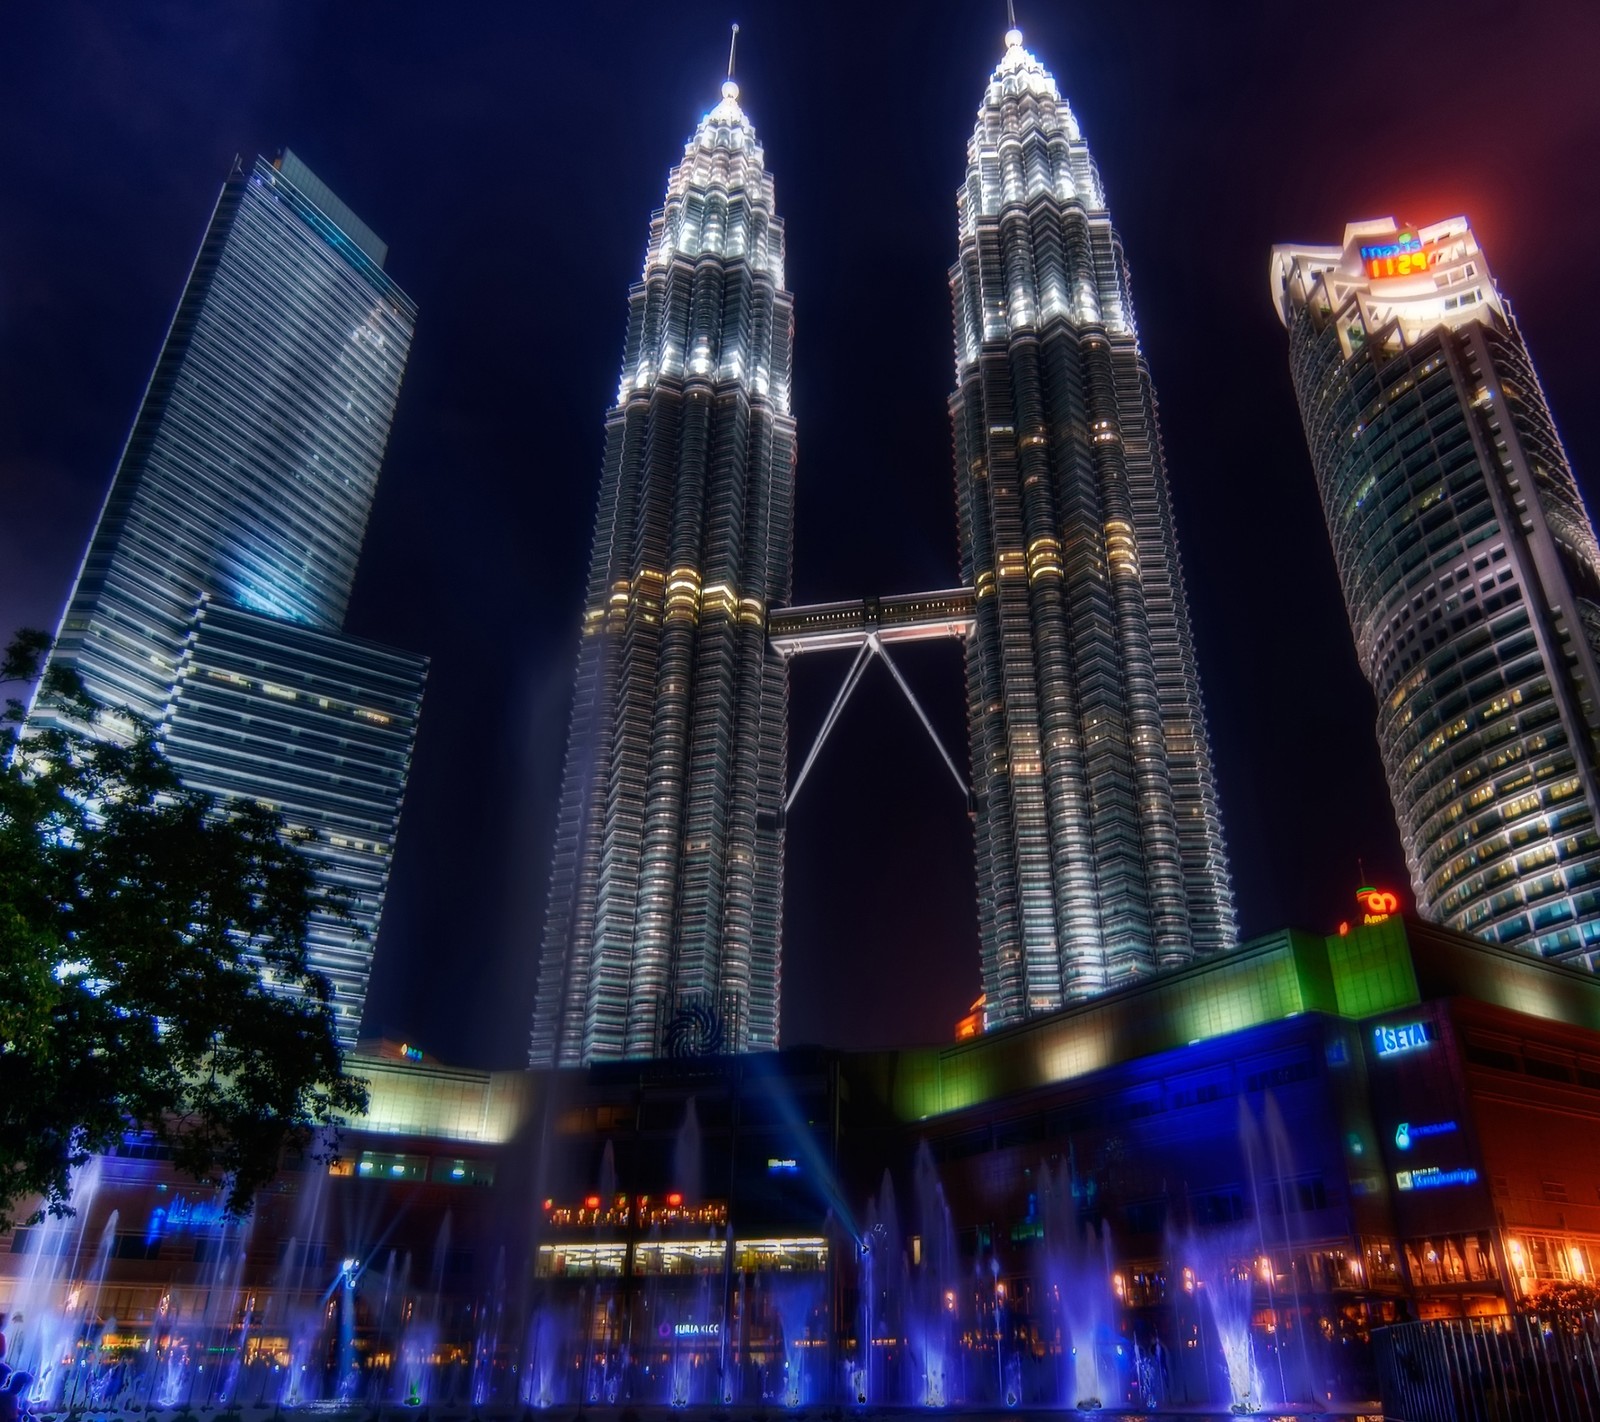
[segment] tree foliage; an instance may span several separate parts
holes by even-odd
[[[1531,1310],[1548,1326],[1576,1333],[1595,1323],[1600,1312],[1600,1288],[1585,1279],[1555,1281],[1542,1287],[1530,1300]]]
[[[0,1227],[8,1226],[23,1201],[54,1214],[69,1213],[70,1171],[136,1129],[153,1132],[188,1174],[226,1186],[228,1209],[242,1214],[276,1170],[285,1145],[305,1145],[316,1131],[366,1109],[366,1086],[345,1074],[330,1005],[331,986],[308,965],[305,943],[310,914],[322,903],[311,866],[279,816],[253,803],[219,802],[183,787],[146,726],[136,725],[130,741],[65,729],[21,729],[23,707],[13,698],[0,731]],[[74,724],[91,725],[99,712],[73,675],[52,670],[44,690]],[[0,667],[0,681],[31,682],[50,639],[25,631],[14,639]]]

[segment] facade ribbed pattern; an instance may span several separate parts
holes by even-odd
[[[652,219],[643,276],[631,291],[619,398],[607,416],[605,452],[531,1048],[536,1066],[655,1055],[668,1048],[762,1050],[777,1046],[787,679],[783,661],[766,643],[766,611],[790,591],[795,433],[789,409],[793,306],[783,279],[783,236],[761,150],[730,81],[672,172],[663,208]]]
[[[1600,643],[1600,550],[1524,345],[1464,219],[1405,231],[1388,219],[1351,226],[1344,248],[1276,248],[1272,292],[1289,332],[1291,368],[1360,663],[1376,697],[1378,739],[1420,912],[1449,927],[1591,966],[1600,943],[1600,777],[1597,773],[1596,645]],[[1369,279],[1360,248],[1410,247],[1420,253],[1415,276]]]
[[[207,601],[196,611],[162,730],[163,747],[186,785],[226,799],[256,800],[280,812],[291,829],[312,832],[306,850],[324,887],[339,891],[343,913],[315,913],[308,937],[311,960],[335,984],[335,1022],[342,1044],[355,1045],[410,764],[427,665],[424,657]]]
[[[968,646],[967,671],[984,986],[991,1025],[1003,1025],[1236,943],[1233,904],[1151,383],[1138,345],[1124,259],[1092,157],[1053,80],[1013,30],[980,109],[958,204],[961,256],[951,271],[958,383],[952,402],[962,572],[976,594],[976,625]]]
[[[375,263],[272,164],[259,159],[250,171],[237,170],[226,182],[147,391],[63,620],[58,655],[70,658],[92,695],[156,721],[164,709],[191,613],[202,593],[269,615],[335,630],[341,627],[412,336],[415,308]]]
[[[415,305],[383,272],[384,245],[292,153],[233,171],[223,188],[140,408],[62,621],[52,658],[76,671],[107,711],[96,729],[107,736],[125,734],[124,709],[154,725],[185,784],[229,798],[262,799],[324,837],[311,848],[321,886],[354,897],[354,926],[318,916],[309,942],[311,965],[334,980],[336,1028],[348,1045],[359,1022],[421,695],[423,660],[339,636],[413,332]],[[43,701],[32,711],[35,724],[51,724],[57,710]]]

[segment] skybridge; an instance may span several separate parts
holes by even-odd
[[[974,589],[961,587],[942,591],[772,609],[768,622],[769,641],[784,658],[808,652],[859,649],[875,635],[881,645],[952,637],[964,639],[972,632],[975,615]]]
[[[886,649],[892,644],[953,638],[965,641],[975,624],[975,594],[973,588],[961,587],[932,592],[773,609],[768,617],[768,634],[772,647],[786,659],[806,653],[853,650],[857,653],[811,750],[794,781],[784,805],[785,813],[792,805],[844,707],[873,657],[882,660],[911,706],[950,771],[963,798],[970,802],[970,787]]]

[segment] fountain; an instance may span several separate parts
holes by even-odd
[[[1252,1411],[1265,1403],[1266,1393],[1252,1328],[1256,1280],[1255,1232],[1253,1226],[1247,1225],[1184,1235],[1175,1246],[1184,1263],[1185,1288],[1192,1291],[1201,1314],[1202,1354],[1220,1359],[1227,1404],[1235,1411]],[[1208,1351],[1205,1317],[1210,1316],[1209,1339],[1215,1344],[1215,1356]]]
[[[60,1218],[47,1216],[22,1236],[27,1266],[12,1299],[7,1361],[15,1370],[33,1375],[30,1401],[38,1408],[73,1405],[82,1390],[79,1371],[91,1369],[96,1358],[83,1347],[96,1319],[99,1295],[116,1230],[117,1211],[111,1212],[100,1229],[90,1234],[91,1209],[100,1184],[102,1161],[93,1158],[74,1174],[68,1196],[75,1214]]]
[[[1318,1197],[1298,1182],[1282,1119],[1269,1095],[1238,1111],[1240,1177],[1226,1212],[1208,1210],[1155,1236],[1157,1258],[1119,1259],[1141,1237],[1106,1222],[1104,1148],[1082,1169],[1071,1144],[1028,1167],[1022,1154],[953,1195],[927,1144],[881,1178],[862,1210],[849,1208],[817,1145],[788,1146],[792,1101],[749,1116],[775,1169],[731,1177],[745,1218],[796,1221],[737,1240],[727,1223],[731,1204],[701,1196],[723,1167],[700,1123],[714,1119],[692,1096],[678,1095],[681,1122],[646,1148],[635,1137],[597,1143],[583,1204],[535,1209],[547,1228],[519,1242],[514,1221],[492,1232],[437,1172],[343,1194],[324,1169],[306,1169],[263,1222],[227,1223],[215,1193],[171,1190],[135,1161],[105,1167],[154,1198],[148,1260],[169,1271],[158,1305],[107,1291],[108,1270],[139,1249],[96,1161],[75,1181],[76,1218],[43,1222],[23,1237],[11,1301],[11,1362],[34,1373],[38,1412],[222,1411],[262,1422],[267,1411],[417,1411],[438,1419],[512,1408],[676,1408],[697,1417],[722,1408],[814,1408],[1015,1409],[1118,1413],[1188,1406],[1240,1413],[1304,1406],[1313,1353],[1300,1318],[1316,1301],[1296,1256]],[[412,1224],[406,1244],[386,1242],[408,1211],[421,1207],[433,1239]],[[957,1200],[981,1200],[982,1221],[958,1232]],[[251,1268],[269,1239],[277,1260]],[[385,1180],[406,1157],[375,1164]]]
[[[1048,1303],[1056,1321],[1052,1337],[1060,1359],[1056,1397],[1059,1405],[1074,1405],[1079,1411],[1099,1410],[1105,1398],[1121,1393],[1123,1384],[1117,1365],[1118,1338],[1115,1322],[1119,1310],[1113,1287],[1115,1267],[1110,1226],[1090,1220],[1080,1221],[1078,1208],[1079,1182],[1074,1178],[1070,1157],[1053,1175],[1047,1165],[1040,1168],[1040,1192],[1043,1198]]]

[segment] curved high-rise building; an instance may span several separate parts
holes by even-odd
[[[1271,255],[1271,296],[1289,334],[1292,373],[1360,664],[1377,700],[1378,739],[1420,912],[1450,927],[1592,967],[1600,939],[1600,671],[1600,549],[1520,334],[1464,218],[1418,228],[1384,218],[1350,225],[1339,247],[1276,246]]]
[[[787,686],[784,662],[767,644],[767,611],[790,592],[795,431],[789,408],[793,302],[783,283],[783,230],[761,148],[731,78],[690,139],[651,225],[642,276],[630,292],[620,390],[610,411],[530,1055],[533,1063],[558,1065],[685,1051],[757,1051],[777,1044]]]
[[[967,669],[983,980],[990,1026],[1004,1025],[1235,944],[1237,930],[1152,387],[1135,329],[1126,262],[1089,149],[1054,80],[1013,29],[984,93],[958,198],[960,256],[952,271],[957,386],[951,401],[962,574],[977,596]]]

